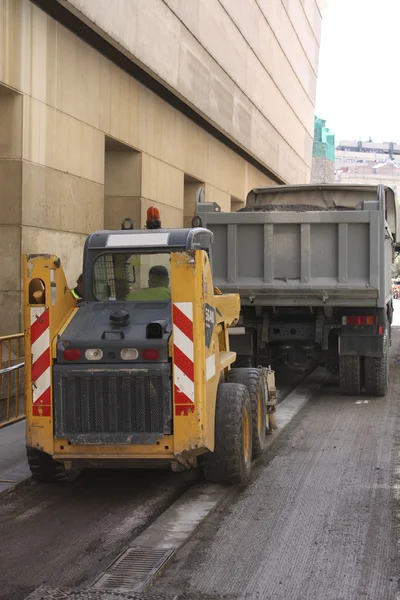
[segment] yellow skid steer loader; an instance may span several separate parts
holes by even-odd
[[[91,234],[86,241],[83,260],[83,298],[78,307],[70,291],[59,259],[53,255],[27,255],[24,260],[27,455],[31,471],[36,478],[49,481],[72,481],[86,467],[159,467],[170,465],[175,471],[201,466],[208,481],[227,483],[245,483],[249,477],[253,458],[261,455],[266,445],[266,431],[272,428],[275,405],[274,373],[264,369],[231,369],[237,355],[229,350],[228,328],[235,325],[239,319],[240,302],[238,294],[221,294],[213,285],[210,264],[213,233],[204,228],[162,229],[158,209],[151,208],[148,213],[147,229],[135,230],[130,219],[124,220],[120,231],[101,231]]]

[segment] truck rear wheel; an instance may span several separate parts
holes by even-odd
[[[365,390],[368,395],[381,397],[386,395],[388,386],[389,374],[389,355],[388,357],[389,339],[390,334],[387,326],[384,336],[384,342],[383,346],[384,350],[384,357],[364,357],[365,375]]]
[[[258,458],[264,453],[266,446],[266,423],[267,419],[266,410],[266,405],[268,394],[266,387],[265,380],[262,370],[258,369],[248,369],[244,368],[238,369],[235,368],[228,371],[227,382],[245,385],[249,392],[252,411],[252,454],[253,458]]]
[[[339,376],[340,390],[343,395],[347,395],[356,396],[361,394],[361,362],[359,356],[339,356]]]
[[[82,471],[82,468],[77,467],[67,470],[63,464],[55,460],[49,455],[49,454],[27,446],[27,458],[32,476],[36,479],[49,482],[71,482],[78,478]]]
[[[243,385],[232,383],[223,383],[218,386],[215,422],[215,447],[214,452],[210,452],[205,455],[203,461],[203,466],[205,477],[210,482],[230,484],[244,484],[248,481],[251,471],[252,449],[252,414],[250,398],[247,388]]]

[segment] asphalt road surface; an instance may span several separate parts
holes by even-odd
[[[400,482],[399,452],[400,448],[399,410],[400,392],[400,328],[394,331],[391,353],[391,381],[386,399],[341,397],[334,383],[327,383],[303,409],[256,467],[251,483],[246,490],[235,489],[177,555],[170,567],[152,589],[152,593],[180,593],[182,600],[258,599],[263,600],[395,600],[398,588],[399,562],[397,553]],[[0,498],[0,600],[22,600],[38,586],[88,586],[129,543],[138,534],[190,486],[190,478],[168,472],[90,471],[77,481],[67,486],[29,483]]]
[[[386,398],[341,397],[336,386],[328,382],[299,414],[258,467],[251,485],[220,506],[192,539],[177,555],[173,564],[153,588],[153,593],[178,592],[181,600],[208,599],[313,600],[395,600],[399,585],[399,559],[397,551],[399,527],[400,469],[399,453],[400,449],[400,328],[394,331],[391,353],[391,377],[389,393]]]
[[[137,535],[189,488],[192,482],[199,479],[201,473],[174,474],[169,471],[112,471],[92,470],[85,473],[73,484],[61,485],[29,481],[5,496],[0,496],[0,600],[22,600],[31,592],[41,585],[52,586],[88,586]],[[277,377],[280,387],[278,397],[281,401],[305,376],[283,368]]]
[[[49,484],[41,482],[24,484],[0,499],[0,600],[22,600],[40,585],[71,586],[90,585],[92,579],[102,571],[129,543],[137,535],[189,487],[195,474],[175,474],[169,471],[94,470],[88,472],[75,482],[65,485]]]

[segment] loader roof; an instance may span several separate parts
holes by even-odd
[[[107,230],[95,232],[88,237],[86,243],[86,248],[90,250],[136,248],[155,248],[193,250],[200,249],[209,250],[212,243],[213,237],[212,232],[204,228],[199,227],[197,228],[178,229],[134,230]]]

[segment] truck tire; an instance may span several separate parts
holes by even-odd
[[[266,407],[268,392],[266,388],[265,379],[262,370],[258,369],[235,368],[228,371],[227,382],[245,385],[249,392],[252,411],[252,455],[253,459],[260,457],[265,451],[267,441],[266,424],[267,420]]]
[[[215,450],[206,454],[203,460],[203,468],[206,480],[217,483],[230,484],[246,484],[250,476],[252,456],[252,425],[250,397],[247,388],[243,385],[231,383],[223,383],[218,386],[215,422]]]
[[[388,386],[389,374],[389,341],[390,333],[387,326],[384,335],[384,357],[364,357],[365,375],[365,391],[368,395],[382,397],[386,395]]]
[[[77,467],[67,470],[63,464],[55,460],[49,455],[49,454],[27,446],[27,458],[32,476],[36,479],[49,482],[71,482],[78,478],[82,471],[82,468]]]
[[[339,378],[340,390],[343,395],[357,396],[361,394],[361,361],[359,356],[339,356]]]

